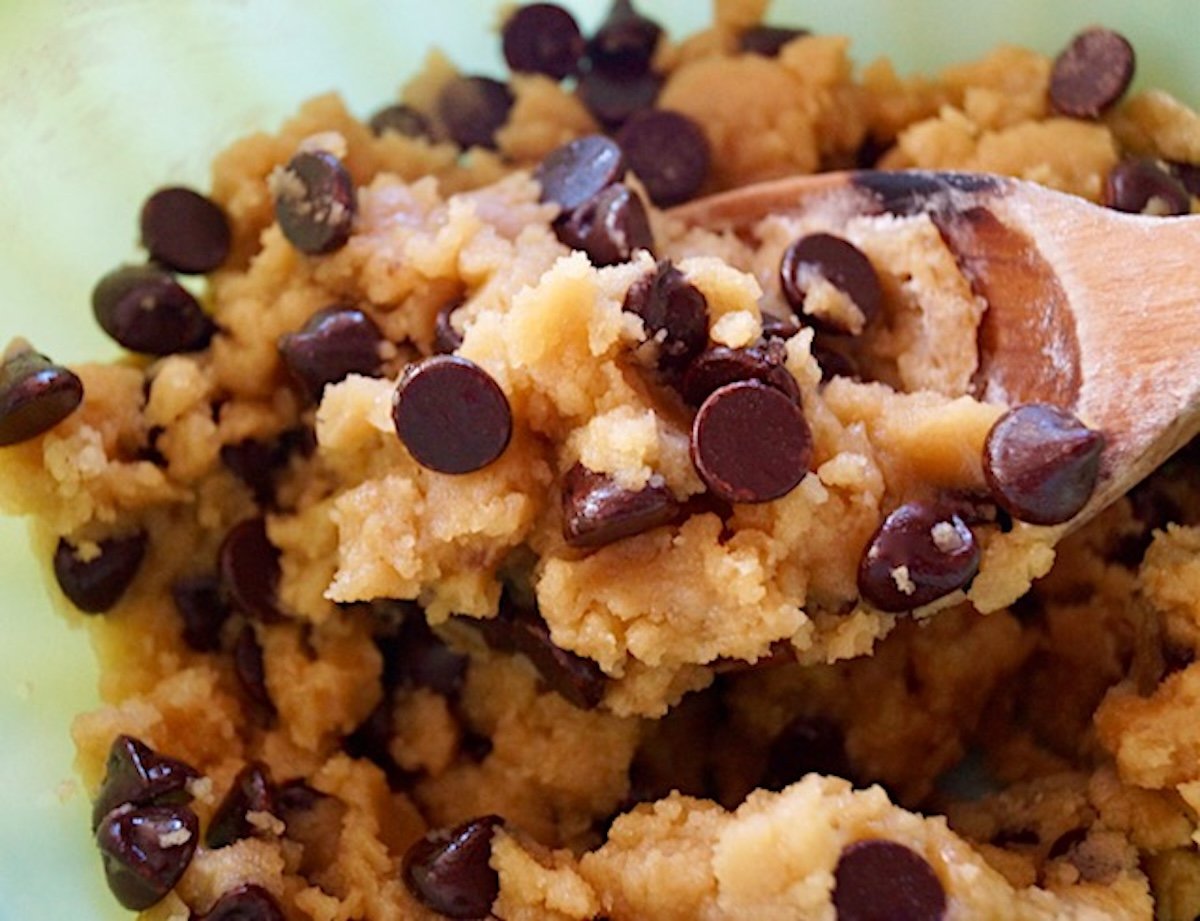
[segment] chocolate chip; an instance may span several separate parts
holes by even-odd
[[[95,838],[100,851],[109,888],[120,903],[129,910],[142,911],[158,903],[171,891],[186,871],[196,849],[199,824],[196,816],[187,806],[120,806],[106,815],[96,832]]]
[[[739,36],[738,45],[740,51],[767,57],[777,57],[784,46],[797,39],[811,34],[810,30],[760,25],[745,29]]]
[[[854,334],[860,330],[851,318],[805,311],[806,300],[813,284],[824,279],[846,296],[862,315],[862,325],[868,325],[881,311],[882,291],[877,274],[867,256],[847,240],[825,233],[816,233],[798,239],[789,246],[781,259],[780,276],[783,293],[801,321],[825,332]]]
[[[624,153],[630,169],[639,177],[654,204],[666,208],[683,202],[697,195],[707,178],[711,159],[711,149],[704,131],[695,121],[680,113],[664,110],[651,110],[633,114],[617,132],[616,139]]]
[[[529,659],[547,685],[575,706],[582,709],[594,709],[602,701],[606,687],[606,677],[596,662],[559,647],[552,640],[548,626],[538,613],[532,610],[518,610],[511,617],[512,635],[516,650]]]
[[[277,443],[251,439],[222,446],[219,453],[222,463],[250,489],[259,505],[267,505],[272,501],[274,490],[274,478],[277,467],[286,460]]]
[[[858,571],[858,585],[861,596],[880,610],[897,613],[909,611],[929,603],[967,585],[978,570],[981,552],[972,532],[957,515],[924,502],[911,502],[897,508],[884,519],[865,549]]]
[[[1050,79],[1049,92],[1052,106],[1062,114],[1078,118],[1094,119],[1121,98],[1131,82],[1135,67],[1135,56],[1131,44],[1117,32],[1096,26],[1077,34],[1066,48],[1055,59]]]
[[[507,85],[494,79],[478,76],[460,76],[449,81],[442,90],[437,101],[437,111],[451,138],[464,149],[475,146],[491,149],[496,149],[496,133],[506,122],[515,99]]]
[[[221,266],[228,256],[231,244],[231,232],[228,220],[220,206],[207,197],[185,187],[168,187],[155,192],[143,205],[140,216],[141,241],[153,261],[171,270],[187,274],[201,274],[210,272]]]
[[[279,553],[267,536],[265,518],[258,517],[244,520],[229,530],[218,552],[219,575],[222,591],[236,609],[247,616],[269,623],[278,621],[282,616],[277,604],[277,592],[280,575]]]
[[[600,547],[671,522],[678,514],[678,505],[672,493],[665,485],[650,483],[637,491],[620,487],[609,475],[592,471],[577,463],[565,475],[562,488],[563,537],[571,547],[588,549]]]
[[[30,440],[50,430],[74,412],[83,400],[83,386],[79,377],[66,368],[53,364],[48,358],[29,349],[11,355],[0,364],[0,448]]]
[[[278,342],[278,351],[289,372],[301,385],[312,402],[319,403],[325,387],[343,380],[352,373],[368,377],[379,377],[382,373],[381,347],[384,341],[382,334],[373,320],[360,309],[334,306],[322,310],[313,315],[299,331],[281,336]]]
[[[762,338],[767,339],[775,338],[786,340],[798,334],[803,327],[796,318],[794,314],[787,317],[779,317],[771,313],[763,312],[761,316]]]
[[[262,836],[267,833],[248,818],[250,813],[274,813],[275,809],[273,785],[266,765],[259,762],[252,762],[244,767],[235,778],[229,790],[213,814],[205,835],[205,846],[210,849],[218,849],[248,837]]]
[[[385,670],[390,670],[393,686],[428,688],[446,697],[456,697],[461,691],[465,681],[468,662],[467,657],[453,651],[429,626],[423,613],[419,609],[415,615],[405,618],[394,641],[381,647],[385,657]]]
[[[208,913],[201,916],[196,916],[195,921],[287,921],[275,898],[265,889],[255,884],[245,884],[222,895],[214,904]]]
[[[492,840],[497,829],[504,825],[500,816],[488,815],[451,828],[432,831],[409,848],[403,859],[402,876],[411,893],[428,908],[454,919],[477,919],[489,917],[492,905],[499,893],[499,874],[489,865]]]
[[[821,382],[827,382],[836,377],[842,377],[855,380],[862,380],[862,373],[856,361],[842,349],[826,341],[814,339],[811,351],[821,371]]]
[[[302,779],[294,779],[281,784],[276,791],[275,804],[281,817],[286,821],[289,814],[309,811],[316,807],[326,796]]]
[[[877,921],[885,918],[889,921],[940,921],[945,915],[947,906],[945,891],[935,871],[923,857],[904,845],[883,839],[870,839],[854,842],[843,849],[836,868],[833,899],[838,921]]]
[[[702,479],[717,496],[731,502],[753,503],[770,501],[785,495],[797,486],[807,473],[812,459],[812,436],[798,403],[773,388],[754,380],[727,384],[712,392],[701,406],[693,423],[691,442],[692,460]]]
[[[434,353],[439,354],[451,354],[461,347],[463,342],[462,334],[455,328],[451,320],[452,316],[464,303],[460,300],[455,300],[440,309],[436,317],[434,335]]]
[[[297,250],[308,255],[321,255],[340,249],[348,241],[357,209],[356,193],[353,180],[338,157],[326,151],[304,151],[294,156],[283,169],[273,176],[272,185],[276,218],[284,235]]]
[[[260,725],[266,727],[273,725],[277,712],[266,685],[263,651],[252,626],[248,624],[243,627],[236,641],[232,653],[234,672],[247,704],[252,718]]]
[[[691,363],[680,384],[681,395],[688,404],[698,407],[717,389],[733,382],[756,380],[777,390],[799,405],[801,396],[798,384],[786,366],[786,347],[781,340],[770,340],[765,343],[744,348],[734,349],[719,345],[702,353]]]
[[[645,207],[639,195],[621,182],[607,188],[573,212],[566,221],[556,225],[558,237],[566,245],[585,252],[596,267],[613,265],[629,261],[638,250],[653,251],[654,240]]]
[[[623,309],[639,316],[645,325],[648,338],[658,343],[660,365],[670,369],[680,369],[703,350],[708,340],[708,305],[704,294],[667,260],[661,260],[653,271],[634,282],[629,289],[623,302]]]
[[[424,114],[409,106],[402,104],[394,104],[381,109],[371,116],[368,123],[371,130],[376,136],[383,136],[390,131],[406,137],[433,139],[433,132],[429,121]]]
[[[1179,180],[1153,160],[1142,158],[1130,158],[1122,161],[1111,169],[1106,183],[1104,204],[1121,212],[1159,216],[1187,215],[1191,209],[1191,198],[1188,191]]]
[[[534,171],[533,177],[541,186],[540,201],[558,204],[565,216],[599,194],[607,187],[623,178],[627,168],[620,146],[614,141],[603,135],[587,135],[571,141],[550,152]]]
[[[123,347],[135,352],[160,356],[201,350],[208,345],[216,329],[194,296],[185,289],[167,272],[155,266],[130,266],[121,267],[105,275],[93,289],[92,304],[95,317],[102,329]]]
[[[53,566],[57,582],[68,599],[83,612],[93,614],[104,613],[114,606],[135,578],[144,557],[147,545],[147,535],[140,531],[129,536],[113,538],[100,542],[98,553],[85,559],[65,538],[60,540],[55,551]]]
[[[399,767],[391,755],[390,746],[393,735],[392,715],[393,711],[393,700],[391,694],[385,694],[381,701],[366,718],[343,742],[344,751],[352,758],[369,761],[383,772],[391,790],[403,790],[411,785],[412,775]]]
[[[1184,187],[1190,195],[1200,197],[1200,164],[1193,164],[1176,161],[1167,163],[1171,173]]]
[[[1064,857],[1075,847],[1087,840],[1088,834],[1088,828],[1075,827],[1061,834],[1055,839],[1048,850],[1047,855],[1048,860],[1058,859]]]
[[[766,771],[760,784],[764,789],[780,791],[810,773],[832,776],[850,777],[850,769],[842,731],[838,725],[822,717],[798,716],[788,723],[772,743],[768,755]]]
[[[581,102],[598,121],[610,129],[618,127],[636,113],[652,108],[662,87],[662,78],[651,72],[628,75],[624,73],[593,69],[579,79],[576,92]]]
[[[503,54],[508,65],[514,72],[543,74],[557,80],[573,75],[577,70],[585,49],[585,42],[576,21],[568,11],[552,3],[534,3],[519,8],[505,21],[502,32]]]
[[[615,0],[608,15],[588,44],[587,51],[592,70],[614,75],[638,76],[647,73],[663,29],[654,21],[638,13],[629,0]]]
[[[997,503],[1017,519],[1039,525],[1058,524],[1071,519],[1086,505],[1094,490],[1105,440],[1103,434],[1088,428],[1069,412],[1048,404],[1026,404],[1010,410],[995,423],[985,441],[983,456],[985,478]]]
[[[393,420],[400,439],[418,463],[429,469],[448,474],[463,474],[482,469],[500,457],[510,441],[512,430],[511,410],[506,396],[492,377],[480,367],[467,359],[451,355],[439,355],[412,364],[407,367],[396,388],[393,401]]]
[[[171,594],[177,611],[183,623],[182,634],[185,643],[195,652],[215,652],[221,647],[220,636],[222,628],[231,613],[220,590],[219,580],[213,575],[203,575],[178,581],[171,586]]]
[[[201,776],[194,768],[182,761],[162,755],[131,736],[121,734],[112,742],[106,761],[105,774],[93,806],[92,829],[96,829],[107,814],[121,805],[156,806],[186,804],[192,800],[187,784]]]

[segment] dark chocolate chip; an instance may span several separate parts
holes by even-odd
[[[654,205],[664,208],[679,204],[697,195],[708,176],[711,159],[711,148],[703,129],[692,119],[680,113],[666,110],[652,110],[635,113],[621,127],[616,136],[630,169],[639,177]]]
[[[898,613],[918,608],[967,585],[978,571],[981,552],[972,532],[957,515],[924,502],[911,502],[896,509],[884,519],[865,549],[858,571],[858,585],[861,596],[880,610]]]
[[[862,373],[856,361],[848,354],[840,348],[826,341],[814,339],[811,351],[821,371],[821,380],[826,383],[836,377],[842,377],[855,380],[862,380]]]
[[[106,815],[96,832],[95,838],[100,851],[109,888],[120,903],[129,910],[142,911],[158,903],[171,891],[187,869],[197,846],[199,825],[196,815],[186,806],[120,806]]]
[[[810,30],[762,25],[746,28],[739,36],[738,45],[740,51],[767,57],[777,57],[784,46],[797,39],[811,34]]]
[[[536,611],[520,610],[512,620],[512,635],[516,650],[524,655],[531,661],[546,684],[572,704],[582,709],[594,709],[602,701],[606,687],[606,677],[596,662],[559,647],[552,640],[548,626]]]
[[[1094,27],[1077,34],[1066,48],[1055,59],[1050,79],[1049,92],[1052,105],[1059,113],[1078,118],[1095,119],[1122,97],[1131,82],[1135,67],[1135,56],[1131,44],[1119,33],[1102,27]]]
[[[984,174],[935,172],[914,170],[865,170],[853,174],[852,181],[854,186],[873,195],[882,211],[899,216],[908,216],[925,213],[943,207],[960,193],[969,197],[1003,192],[1005,180],[1001,177]]]
[[[57,582],[68,599],[83,612],[93,614],[106,612],[114,606],[135,578],[143,560],[147,545],[147,534],[140,531],[129,536],[113,538],[100,542],[98,554],[87,559],[81,558],[76,549],[64,538],[59,541],[54,557],[53,566]]]
[[[793,314],[787,317],[779,317],[771,313],[763,312],[761,316],[762,338],[767,339],[775,338],[785,340],[794,336],[800,332],[803,327]]]
[[[708,305],[704,294],[667,260],[661,260],[653,271],[634,282],[623,300],[623,310],[639,315],[645,326],[648,338],[658,343],[660,365],[669,369],[680,369],[703,350],[708,340]]]
[[[250,489],[258,505],[267,505],[273,500],[275,475],[278,467],[286,461],[286,454],[277,442],[271,442],[254,439],[221,446],[219,454],[222,463]]]
[[[610,185],[621,180],[624,176],[627,168],[621,148],[615,141],[603,135],[587,135],[569,142],[550,152],[534,171],[533,177],[541,186],[540,201],[558,204],[564,216],[589,201]]]
[[[725,385],[741,381],[756,380],[777,390],[799,405],[801,398],[799,387],[794,377],[786,367],[786,347],[781,340],[770,340],[766,343],[738,349],[718,346],[701,353],[690,365],[681,382],[680,393],[689,405],[698,407],[716,390]]]
[[[785,495],[797,486],[808,472],[812,458],[812,436],[803,412],[796,402],[779,391],[756,380],[727,384],[712,392],[701,406],[694,420],[691,437],[691,456],[696,469],[711,491],[727,501],[749,503],[770,501]]]
[[[171,594],[177,611],[183,623],[182,636],[188,647],[197,652],[216,652],[221,646],[221,630],[230,615],[230,611],[221,592],[219,580],[213,575],[203,575],[178,581],[171,586]]]
[[[271,543],[267,534],[265,518],[258,517],[244,520],[231,528],[222,543],[218,553],[219,575],[222,590],[233,606],[244,615],[269,623],[278,621],[282,616],[277,604],[277,590],[281,573],[278,550]]]
[[[631,75],[603,70],[594,69],[580,77],[576,92],[582,103],[597,120],[608,128],[617,128],[636,113],[652,109],[662,87],[662,78],[650,71]]]
[[[1187,215],[1191,209],[1191,198],[1189,192],[1179,180],[1155,161],[1143,158],[1130,158],[1122,161],[1111,170],[1107,178],[1104,203],[1109,207],[1122,212],[1160,216]]]
[[[851,334],[857,331],[842,318],[806,312],[804,308],[810,287],[819,279],[827,281],[849,298],[862,315],[864,324],[869,324],[881,311],[882,291],[877,273],[866,255],[845,239],[827,233],[816,233],[798,239],[789,246],[781,259],[780,276],[783,293],[799,319],[819,330],[832,333]]]
[[[252,762],[244,767],[235,778],[229,790],[213,814],[205,835],[205,846],[210,849],[222,848],[248,837],[266,835],[266,831],[252,823],[249,818],[250,813],[275,813],[274,790],[267,766],[259,762]]]
[[[596,267],[613,265],[629,261],[638,250],[654,251],[654,239],[645,207],[639,195],[623,183],[616,183],[607,188],[573,212],[567,220],[556,225],[558,237],[566,245],[585,252]]]
[[[451,138],[464,149],[475,146],[492,149],[496,147],[496,133],[506,122],[514,102],[514,96],[506,84],[490,78],[478,76],[459,76],[448,82],[438,96],[437,111]]]
[[[868,134],[861,143],[855,154],[854,161],[855,167],[860,170],[871,170],[876,169],[880,161],[886,153],[894,147],[894,139],[884,140],[878,138],[872,134]]]
[[[512,437],[512,416],[507,397],[490,375],[472,361],[453,355],[438,355],[408,365],[398,384],[393,399],[393,420],[399,438],[418,463],[429,469],[448,474],[465,474],[484,468],[500,457]]]
[[[1191,195],[1200,197],[1200,164],[1192,164],[1183,162],[1173,161],[1168,163],[1171,172]]]
[[[465,682],[468,660],[466,656],[455,652],[430,628],[423,613],[419,609],[416,614],[405,619],[394,641],[381,648],[385,655],[385,669],[391,669],[394,686],[427,688],[447,697],[455,697],[460,693]]]
[[[275,722],[277,712],[266,684],[263,650],[251,625],[245,624],[234,645],[232,653],[234,671],[251,716],[260,726],[269,727]]]
[[[439,354],[451,354],[461,347],[463,342],[462,334],[456,329],[452,322],[452,316],[464,303],[460,300],[455,300],[440,309],[436,317],[434,335],[434,353]]]
[[[810,773],[847,778],[851,774],[842,729],[836,724],[820,717],[798,716],[789,722],[773,742],[769,751],[765,774],[760,784],[764,789],[780,791]]]
[[[341,381],[351,374],[378,378],[382,373],[381,347],[385,339],[375,322],[360,309],[334,306],[322,310],[313,315],[299,331],[281,336],[278,342],[278,351],[290,374],[299,382],[310,399],[315,403],[319,402],[326,386]]]
[[[677,518],[679,506],[670,490],[665,485],[650,483],[638,490],[622,488],[607,475],[594,472],[577,463],[566,474],[563,481],[562,498],[564,539],[572,547],[588,549],[600,547],[669,523]]]
[[[1010,410],[995,423],[986,439],[983,454],[984,473],[991,492],[999,505],[1019,520],[1041,525],[1059,524],[1072,518],[1086,505],[1094,490],[1098,476],[1100,459],[1105,443],[1103,434],[1088,428],[1069,412],[1048,404],[1026,404]]]
[[[519,8],[505,21],[502,32],[502,44],[505,60],[512,71],[522,73],[538,73],[560,80],[576,73],[585,50],[585,43],[578,25],[572,15],[562,7],[549,3],[533,3]]]
[[[946,895],[940,879],[928,861],[911,849],[896,842],[880,839],[870,839],[854,842],[843,849],[836,868],[833,901],[839,921],[939,921],[945,916],[947,905]]]
[[[196,299],[167,272],[156,266],[130,266],[119,267],[104,276],[93,289],[92,302],[94,316],[104,331],[122,346],[135,352],[160,356],[201,350],[209,344],[216,328]]]
[[[642,75],[647,72],[663,30],[656,22],[636,12],[630,0],[615,0],[608,15],[588,44],[587,51],[592,70],[610,74],[632,76]]]
[[[50,430],[74,412],[83,400],[83,386],[79,377],[66,368],[53,364],[48,358],[29,349],[12,355],[0,364],[0,448],[30,440]]]
[[[213,905],[208,913],[196,917],[195,921],[286,921],[285,916],[274,897],[266,889],[254,884],[244,884],[222,895]]]
[[[309,811],[316,807],[326,796],[303,780],[298,778],[286,782],[280,785],[276,791],[275,800],[275,805],[279,812],[280,817],[286,821],[289,815]]]
[[[168,187],[155,192],[143,205],[140,216],[141,242],[153,260],[171,270],[187,274],[201,274],[213,271],[222,265],[228,256],[231,244],[231,232],[228,220],[220,206],[206,196],[184,187]]]
[[[308,255],[326,254],[342,248],[349,239],[357,208],[356,193],[353,180],[339,158],[327,151],[304,151],[294,156],[283,169],[275,175],[273,185],[275,214],[283,234],[296,249]]]
[[[489,917],[492,905],[499,893],[498,873],[490,866],[491,846],[495,831],[504,824],[500,816],[488,815],[451,828],[432,831],[409,848],[403,859],[402,876],[411,893],[428,908],[454,919],[479,919]]]
[[[404,789],[410,784],[411,776],[397,765],[390,752],[390,745],[393,735],[392,715],[393,703],[391,694],[386,694],[381,701],[355,730],[343,740],[344,751],[352,758],[369,761],[383,772],[390,788],[394,790]]]
[[[1057,837],[1048,849],[1047,856],[1048,860],[1058,859],[1064,857],[1074,848],[1085,841],[1088,836],[1088,828],[1077,827],[1068,830]]]
[[[424,114],[409,106],[402,104],[394,104],[381,109],[371,116],[368,124],[375,136],[383,136],[390,131],[406,137],[433,139],[433,134],[430,122]]]
[[[194,768],[182,761],[161,755],[130,735],[120,735],[112,743],[106,761],[105,775],[93,806],[92,829],[96,829],[107,814],[121,805],[145,806],[186,804],[192,800],[187,784],[201,776]]]

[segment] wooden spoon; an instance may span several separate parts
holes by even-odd
[[[929,215],[976,292],[988,305],[979,331],[980,365],[976,379],[976,397],[1010,405],[1042,401],[1068,409],[1107,438],[1096,489],[1087,506],[1062,529],[1074,529],[1127,491],[1200,430],[1200,217],[1159,217],[1121,213],[1029,182],[981,174],[918,171],[884,172],[863,171],[798,177],[751,186],[695,201],[670,212],[689,225],[748,234],[765,216],[819,212],[842,220],[865,215]]]

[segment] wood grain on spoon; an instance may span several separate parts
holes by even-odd
[[[837,221],[865,215],[929,215],[954,253],[962,270],[988,307],[979,330],[980,362],[975,391],[981,399],[1009,404],[1044,402],[1064,407],[1107,436],[1097,489],[1085,509],[1062,529],[1072,529],[1118,498],[1200,430],[1200,217],[1161,217],[1124,214],[1027,182],[979,174],[869,171],[800,177],[752,186],[693,202],[670,212],[687,224],[748,235],[763,217],[816,211]]]

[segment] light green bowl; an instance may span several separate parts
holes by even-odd
[[[431,44],[445,48],[464,70],[500,72],[495,0],[115,0],[0,0],[0,344],[20,333],[61,362],[116,355],[90,319],[89,291],[97,276],[118,263],[135,257],[136,215],[144,194],[163,183],[207,184],[207,163],[220,147],[248,129],[274,127],[306,97],[335,88],[362,114],[389,100]],[[96,705],[95,672],[87,640],[53,614],[21,523],[0,518],[0,741],[0,921],[125,918],[107,892],[88,832],[88,803],[81,793],[61,799],[73,775],[68,726],[73,714]],[[888,53],[901,71],[930,70],[979,55],[998,42],[1020,43],[1052,54],[1082,27],[1099,21],[1125,32],[1139,53],[1138,84],[1164,86],[1194,106],[1200,101],[1200,56],[1195,55],[1195,0],[1080,0],[965,3],[960,0],[795,0],[774,4],[772,20],[851,35],[860,64]],[[710,12],[704,0],[644,0],[642,7],[679,33],[702,26]],[[600,21],[608,0],[570,2],[586,29]]]

